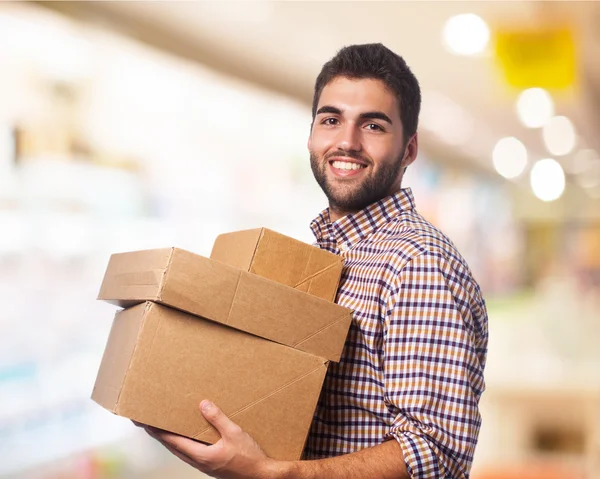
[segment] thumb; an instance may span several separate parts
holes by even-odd
[[[222,412],[222,410],[210,401],[204,399],[200,404],[201,411],[204,417],[210,424],[214,426],[222,437],[229,436],[240,428],[232,421],[228,418],[226,414]]]

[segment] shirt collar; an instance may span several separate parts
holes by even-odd
[[[343,217],[332,223],[330,222],[329,207],[322,211],[311,223],[311,229],[318,243],[334,240],[339,244],[344,244],[348,249],[356,243],[386,224],[402,212],[413,210],[415,206],[413,195],[410,188],[406,188],[393,195],[384,198],[355,213]]]

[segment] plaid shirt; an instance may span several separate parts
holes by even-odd
[[[481,422],[477,404],[485,387],[483,375],[487,350],[487,315],[484,300],[467,264],[447,237],[416,212],[411,189],[404,190],[330,224],[327,208],[310,224],[319,246],[346,258],[336,303],[354,310],[354,318],[340,363],[330,365],[306,446],[304,459],[316,459],[350,453],[395,438],[401,446],[408,471],[412,478],[468,478]]]

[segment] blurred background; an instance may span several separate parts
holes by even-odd
[[[346,43],[381,42],[403,56],[420,81],[423,92],[419,159],[409,170],[404,184],[413,188],[419,211],[453,238],[481,285],[489,306],[490,338],[486,391],[481,404],[484,421],[472,473],[473,479],[600,478],[600,4],[595,2],[228,2],[0,2],[0,431],[0,478],[26,479],[192,478],[200,475],[165,452],[123,418],[112,416],[89,399],[115,309],[94,300],[110,253],[156,247],[178,246],[207,256],[218,233],[262,225],[311,243],[309,221],[327,205],[311,173],[306,149],[313,84],[322,64]]]

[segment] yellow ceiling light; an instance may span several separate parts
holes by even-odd
[[[574,31],[569,27],[553,25],[529,28],[520,28],[512,22],[508,25],[496,28],[494,34],[494,42],[496,58],[506,83],[512,87],[521,88],[541,87],[554,90],[563,90],[571,88],[575,83],[578,70],[578,55]]]

